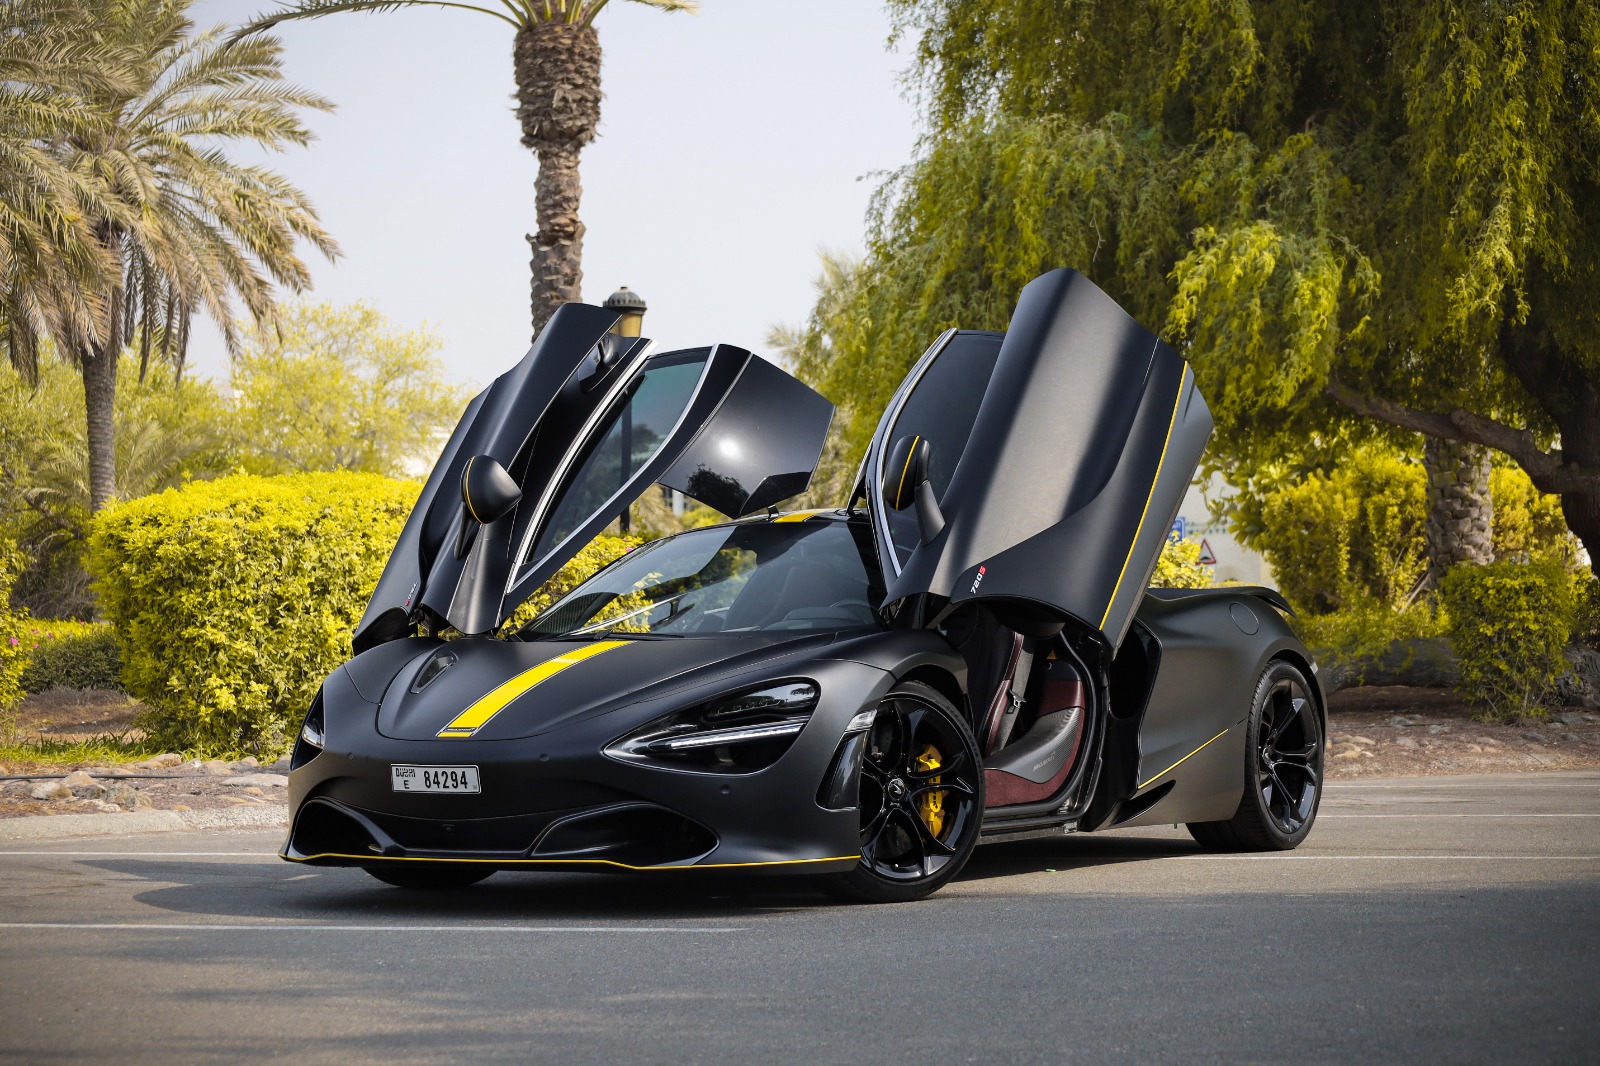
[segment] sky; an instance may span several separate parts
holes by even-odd
[[[773,323],[800,324],[813,303],[819,249],[862,250],[868,201],[884,174],[911,159],[918,121],[899,79],[907,58],[888,50],[889,19],[872,0],[704,0],[699,15],[666,14],[640,4],[613,0],[597,19],[603,53],[601,136],[583,154],[584,300],[597,304],[625,284],[648,302],[644,334],[657,340],[657,351],[721,341],[763,352]],[[309,147],[265,158],[309,195],[345,254],[335,265],[313,258],[314,300],[368,301],[406,329],[428,323],[443,340],[442,356],[453,379],[481,387],[520,359],[529,342],[527,233],[534,231],[534,156],[521,146],[513,110],[510,26],[484,15],[460,10],[412,10],[376,14],[343,14],[280,27],[288,79],[336,102],[337,112],[305,116],[319,138]],[[272,8],[271,0],[201,0],[193,10],[196,24],[238,23]],[[227,371],[219,334],[197,321],[190,364],[217,378]]]

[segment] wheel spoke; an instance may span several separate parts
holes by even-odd
[[[954,849],[936,837],[922,819],[914,814],[908,817],[913,824],[920,845],[925,855],[931,851],[945,856],[954,855]]]
[[[875,855],[878,842],[888,826],[894,808],[885,807],[881,809],[871,822],[862,830],[863,846],[863,853]]]
[[[975,791],[964,782],[957,780],[946,783],[928,784],[920,786],[909,791],[907,795],[908,800],[913,800],[922,795],[937,792],[952,793],[969,797],[975,797]]]

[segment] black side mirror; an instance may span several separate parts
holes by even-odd
[[[461,489],[463,501],[471,518],[480,524],[491,524],[510,512],[522,498],[520,488],[498,461],[488,456],[478,455],[469,459],[463,471]]]
[[[520,487],[498,461],[489,456],[477,455],[469,459],[462,472],[461,493],[466,513],[457,541],[455,553],[457,558],[465,557],[480,526],[491,524],[509,513],[521,499]]]
[[[892,447],[883,467],[883,482],[880,489],[884,505],[899,512],[915,502],[922,543],[931,542],[944,528],[945,523],[929,479],[930,444],[919,435],[900,437]]]
[[[896,511],[903,510],[914,502],[916,486],[928,479],[929,443],[918,435],[901,437],[894,443],[884,464],[883,473],[882,496],[885,506]]]

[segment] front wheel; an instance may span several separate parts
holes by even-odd
[[[495,872],[493,867],[477,864],[459,864],[439,862],[393,862],[363,868],[367,873],[386,884],[405,889],[427,891],[440,891],[464,888],[484,880]]]
[[[978,747],[968,724],[950,703],[930,686],[911,681],[896,688],[879,703],[868,737],[860,771],[861,857],[855,868],[830,880],[829,888],[851,898],[873,902],[910,902],[931,894],[960,873],[976,844],[983,812],[983,772]]]
[[[1229,820],[1187,824],[1191,834],[1205,849],[1217,851],[1256,851],[1287,850],[1297,847],[1310,832],[1318,810],[1324,766],[1324,746],[1320,716],[1303,673],[1290,663],[1274,660],[1259,680],[1247,727],[1244,774],[1245,788],[1239,807]]]

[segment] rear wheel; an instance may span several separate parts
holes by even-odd
[[[1270,664],[1258,683],[1249,720],[1245,756],[1245,788],[1238,810],[1227,820],[1187,824],[1191,834],[1206,849],[1220,851],[1261,851],[1293,849],[1310,833],[1320,801],[1325,749],[1320,718],[1306,677],[1291,663],[1276,661]]]
[[[463,864],[424,862],[404,862],[363,867],[368,874],[385,883],[396,887],[413,890],[437,891],[464,888],[484,880],[495,872],[492,867],[475,864]]]
[[[860,770],[861,858],[855,869],[831,879],[830,887],[848,897],[874,902],[906,902],[926,897],[957,875],[975,848],[983,811],[983,775],[980,755],[969,725],[949,702],[929,685],[911,682],[898,687],[879,703]]]

